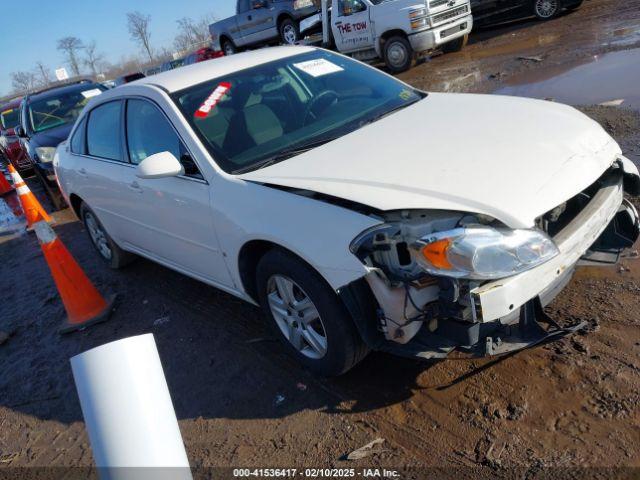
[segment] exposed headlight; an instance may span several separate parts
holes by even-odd
[[[52,147],[39,147],[35,149],[37,155],[40,162],[45,163],[50,163],[53,159],[55,154],[56,148]]]
[[[294,3],[294,9],[297,10],[305,8],[314,6],[313,0],[295,0]]]
[[[409,12],[409,17],[412,30],[413,29],[417,29],[425,27],[430,25],[430,20],[427,16],[428,13],[425,7],[418,7],[416,8],[412,8]]]
[[[555,257],[560,252],[553,241],[543,232],[537,229],[525,230],[496,229],[489,227],[467,227],[428,235],[417,241],[412,247],[412,253],[418,263],[428,272],[435,275],[481,280],[497,279],[514,275],[533,268]]]

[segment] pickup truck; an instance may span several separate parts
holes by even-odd
[[[300,35],[299,22],[317,13],[319,9],[317,0],[237,0],[236,9],[236,15],[210,25],[209,29],[213,44],[215,50],[222,50],[227,55],[231,55],[243,48],[278,42],[291,45],[298,42]]]

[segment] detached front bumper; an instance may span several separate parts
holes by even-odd
[[[471,291],[471,295],[476,313],[476,321],[487,322],[499,319],[506,323],[517,318],[519,308],[531,299],[541,297],[543,304],[549,303],[568,281],[576,264],[598,240],[608,228],[615,229],[618,222],[613,222],[618,214],[631,217],[624,222],[630,230],[625,236],[635,242],[639,222],[637,212],[623,201],[623,178],[621,170],[608,173],[603,179],[603,185],[583,210],[560,232],[554,238],[560,252],[555,258],[536,268],[508,278],[487,283]],[[619,245],[621,249],[630,245]]]
[[[449,42],[470,33],[473,26],[473,18],[471,14],[447,24],[412,34],[408,36],[409,41],[414,51],[418,53],[425,52],[436,49],[441,45]]]

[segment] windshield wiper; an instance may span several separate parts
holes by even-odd
[[[324,137],[307,142],[288,149],[283,150],[277,154],[264,160],[264,161],[234,170],[232,174],[240,174],[267,167],[311,150],[341,137],[343,135],[338,135],[336,136]]]
[[[406,108],[416,103],[422,99],[417,99],[409,103],[402,104],[389,110],[383,112],[377,115],[363,121],[358,124],[362,127],[368,125],[388,116],[398,111]]]

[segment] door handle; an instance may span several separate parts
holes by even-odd
[[[143,191],[137,181],[134,181],[128,185],[129,188],[134,191],[138,193],[142,193]]]
[[[85,168],[80,168],[78,171],[79,175],[83,176],[84,177],[88,176],[87,175],[87,172]]]
[[[246,18],[248,18],[248,20],[252,20],[252,16],[250,15]]]

